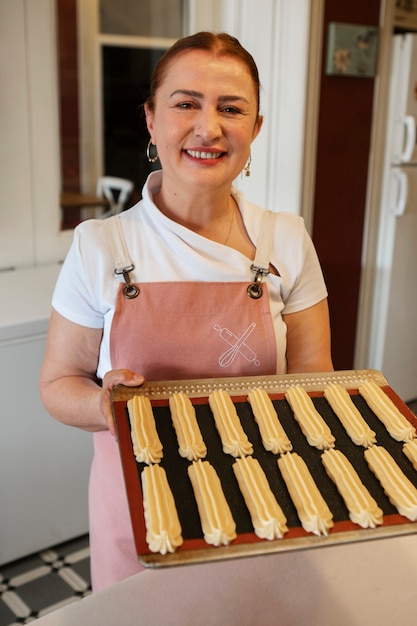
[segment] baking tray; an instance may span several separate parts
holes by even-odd
[[[413,484],[417,487],[417,473],[402,451],[402,443],[392,439],[381,422],[375,416],[357,390],[360,383],[371,380],[380,385],[408,420],[417,428],[417,418],[388,384],[382,373],[375,370],[350,370],[327,373],[149,382],[135,388],[120,386],[115,387],[112,394],[112,404],[137,554],[140,562],[147,567],[160,567],[244,557],[397,536],[417,532],[417,524],[400,515],[388,499],[364,459],[364,448],[353,443],[323,396],[323,390],[329,383],[339,383],[349,391],[356,406],[377,436],[377,444],[386,448]],[[144,395],[150,398],[164,454],[161,464],[165,469],[178,511],[184,542],[173,554],[152,553],[147,546],[140,475],[144,465],[136,462],[131,441],[127,402],[133,395]],[[208,396],[214,389],[224,389],[231,395],[242,424],[254,449],[253,456],[258,459],[287,518],[288,532],[283,538],[271,541],[258,538],[254,533],[250,517],[232,470],[233,457],[223,453],[221,444],[208,403]],[[204,541],[197,508],[187,470],[190,462],[179,455],[178,445],[169,410],[168,397],[177,392],[184,392],[192,400],[207,449],[207,458],[216,469],[236,523],[237,537],[229,546],[212,547]],[[278,455],[265,451],[247,397],[248,390],[258,387],[265,389],[272,399],[282,424],[293,445],[293,450],[304,458],[316,483],[333,514],[334,526],[326,537],[304,532],[277,466]],[[346,507],[334,484],[327,475],[321,461],[321,452],[308,444],[283,394],[290,386],[299,384],[303,386],[312,398],[317,409],[328,424],[336,440],[335,446],[347,456],[384,513],[383,524],[375,529],[364,529],[350,521]]]

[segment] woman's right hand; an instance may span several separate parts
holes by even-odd
[[[102,384],[102,388],[100,396],[100,409],[105,419],[110,432],[115,436],[115,426],[112,412],[111,399],[111,394],[113,387],[120,384],[125,386],[134,387],[142,385],[144,381],[144,377],[129,370],[125,369],[109,370],[103,378]]]
[[[103,379],[101,386],[96,376],[97,365],[102,337],[102,329],[88,328],[69,321],[52,309],[49,325],[43,365],[40,378],[40,390],[43,403],[50,414],[60,422],[91,432],[109,429],[114,435],[115,431],[111,407],[111,390],[116,385],[137,386],[143,384],[144,378],[129,370],[121,369],[107,372]]]

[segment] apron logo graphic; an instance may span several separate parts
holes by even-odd
[[[230,347],[226,349],[226,351],[222,353],[218,360],[219,367],[227,367],[231,365],[239,353],[243,357],[248,361],[259,367],[260,362],[257,358],[256,353],[245,343],[247,339],[253,331],[256,326],[256,322],[252,322],[240,337],[237,336],[227,328],[222,328],[219,324],[215,324],[214,329],[219,335]]]

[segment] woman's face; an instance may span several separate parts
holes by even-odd
[[[170,182],[200,191],[228,188],[245,165],[249,155],[251,143],[260,130],[262,120],[257,111],[257,93],[251,75],[243,62],[231,56],[216,57],[210,52],[197,50],[183,53],[172,61],[155,97],[154,110],[145,107],[148,128],[152,142],[156,145],[164,173],[164,185]]]

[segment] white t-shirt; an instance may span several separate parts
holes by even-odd
[[[130,276],[132,282],[169,282],[173,281],[236,282],[251,283],[254,278],[250,259],[236,250],[205,238],[166,217],[151,200],[160,187],[162,171],[151,173],[143,190],[143,199],[133,207],[119,215],[128,250],[135,267]],[[74,231],[74,239],[57,281],[51,304],[59,313],[72,322],[91,328],[104,328],[97,373],[100,379],[111,367],[109,344],[110,331],[119,284],[123,279],[113,274],[113,261],[103,220],[89,220],[80,224]],[[278,349],[277,373],[285,373],[286,328],[281,313],[293,313],[312,306],[325,298],[327,293],[317,255],[302,218],[288,213],[277,213],[270,263],[279,271],[279,276],[270,274],[262,279],[268,284],[271,311],[274,323]],[[245,200],[241,193],[233,188],[232,192],[240,209],[249,236],[256,247],[263,208]]]

